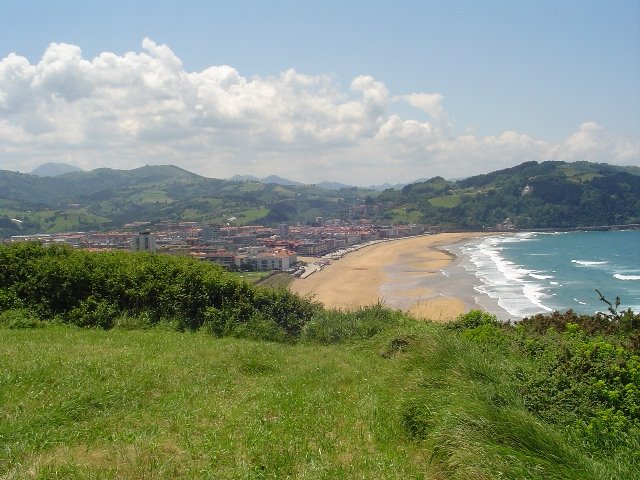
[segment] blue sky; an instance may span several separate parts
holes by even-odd
[[[162,127],[151,133],[149,119],[161,116],[175,128],[194,126],[194,118],[175,117],[167,110],[152,112],[142,104],[139,117],[130,117],[139,94],[132,98],[126,115],[105,97],[63,95],[66,103],[24,106],[0,110],[0,119],[13,134],[7,141],[0,136],[0,167],[27,171],[45,159],[75,163],[85,168],[108,166],[120,168],[141,163],[175,163],[208,176],[228,176],[234,173],[279,174],[303,181],[338,180],[357,182],[404,181],[433,174],[459,178],[453,164],[468,173],[478,173],[534,159],[589,160],[638,165],[640,146],[640,1],[235,1],[45,2],[4,0],[0,6],[0,61],[13,53],[25,57],[32,68],[21,95],[45,95],[37,82],[43,55],[53,42],[80,47],[83,59],[90,62],[104,51],[125,59],[127,53],[144,54],[143,38],[170,49],[180,62],[180,74],[200,73],[211,67],[229,65],[243,82],[262,81],[244,90],[242,104],[227,108],[218,92],[209,107],[187,101],[185,92],[176,96],[185,105],[175,111],[207,108],[207,118],[216,117],[217,121],[201,130],[184,131],[182,141],[151,147],[144,139],[165,137]],[[128,138],[128,144],[109,141],[106,125],[93,125],[91,110],[99,105],[124,125],[146,126]],[[277,81],[288,69],[317,80],[299,82]],[[45,110],[50,126],[37,128],[24,122]],[[75,117],[79,125],[65,125],[66,130],[85,130],[72,137],[53,133]],[[280,113],[274,114],[269,101],[292,102]],[[82,68],[93,87],[106,78]],[[70,56],[57,51],[58,58],[46,65],[64,64]],[[329,126],[349,118],[342,131],[329,131]],[[18,95],[14,87],[5,87],[5,98]],[[263,117],[250,107],[259,104],[268,112]],[[371,78],[366,86],[352,84],[356,78]],[[362,110],[342,113],[358,100]],[[308,132],[314,129],[327,131],[320,139]],[[75,76],[63,88],[79,85]],[[279,91],[277,95],[263,94],[272,87]],[[431,95],[410,100],[408,94]],[[282,130],[267,132],[275,125],[282,125]],[[133,69],[142,76],[139,61]],[[249,117],[238,118],[238,108]],[[262,118],[266,125],[248,121]],[[257,93],[261,101],[248,97]]]

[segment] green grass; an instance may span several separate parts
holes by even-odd
[[[0,359],[2,384],[0,474],[8,478],[364,478],[416,478],[428,467],[424,450],[397,436],[393,422],[386,421],[394,412],[384,407],[393,399],[395,363],[378,355],[374,348],[307,345],[289,346],[162,331],[117,331],[77,330],[67,327],[51,327],[35,330],[0,330]]]
[[[369,311],[340,316],[329,312],[309,323],[302,336],[308,340],[291,345],[152,329],[144,331],[95,330],[53,325],[36,328],[0,328],[0,478],[76,479],[93,478],[139,479],[235,478],[508,479],[626,479],[632,470],[610,459],[592,458],[566,438],[563,431],[542,422],[524,409],[516,380],[533,366],[523,357],[517,357],[489,331],[469,337],[438,325],[413,321],[395,313],[376,308]]]
[[[149,188],[151,189],[144,190],[139,193],[136,200],[143,203],[153,203],[157,202],[164,203],[172,203],[174,200],[170,197],[167,194],[164,190],[157,188]],[[135,199],[131,199],[132,201]]]
[[[422,214],[418,211],[413,209],[399,208],[391,210],[392,218],[393,223],[421,223],[423,219]]]
[[[284,272],[280,272],[272,275],[268,277],[263,280],[258,282],[259,285],[263,287],[280,288],[285,288],[293,281],[293,277],[289,274]]]
[[[53,210],[25,211],[7,209],[0,211],[0,214],[6,215],[11,218],[26,219],[40,225],[40,231],[53,233],[73,231],[79,228],[85,228],[89,225],[98,228],[110,221],[107,218],[89,213],[84,209]]]
[[[461,195],[447,195],[445,196],[437,197],[429,199],[429,203],[436,207],[448,208],[452,208],[458,206],[461,200]]]
[[[273,273],[272,271],[257,271],[255,272],[228,272],[229,275],[243,280],[249,283],[254,283],[258,282]]]
[[[241,211],[235,215],[237,218],[234,223],[241,225],[249,225],[255,223],[258,219],[262,218],[268,214],[269,210],[264,207],[259,207],[255,208],[246,209]]]

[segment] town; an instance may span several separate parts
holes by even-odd
[[[323,264],[339,258],[348,252],[373,243],[403,237],[425,234],[425,227],[421,225],[375,225],[365,220],[350,222],[337,219],[324,220],[318,216],[315,223],[320,226],[280,223],[275,228],[261,225],[250,225],[240,226],[182,221],[178,222],[162,221],[154,225],[149,222],[134,222],[124,225],[122,229],[103,232],[72,232],[13,236],[6,242],[38,241],[44,244],[67,244],[75,248],[93,251],[124,250],[183,255],[218,264],[230,270],[265,271],[277,270],[289,272],[299,276],[308,276]],[[299,259],[314,257],[320,260],[309,269],[299,268]]]

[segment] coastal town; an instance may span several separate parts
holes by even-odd
[[[193,222],[179,222],[163,221],[154,225],[143,221],[126,224],[121,229],[102,232],[71,232],[13,236],[4,242],[38,241],[44,244],[66,244],[76,248],[93,251],[125,250],[190,256],[197,259],[218,264],[230,270],[268,271],[273,270],[285,271],[304,278],[318,270],[325,264],[361,247],[383,241],[426,233],[423,225],[376,225],[366,222],[347,222],[337,219],[325,220],[318,218],[315,226],[281,223],[274,227],[259,225],[240,226]],[[318,260],[311,262],[298,262],[308,257]]]

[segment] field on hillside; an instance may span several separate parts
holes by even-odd
[[[395,320],[370,338],[340,341],[337,331],[348,337],[346,328],[328,322],[305,332],[308,340],[292,344],[215,337],[201,332],[188,333],[165,330],[81,329],[73,326],[32,323],[28,329],[5,324],[0,330],[0,477],[10,479],[72,479],[311,478],[550,479],[587,478],[610,479],[629,478],[638,462],[623,452],[603,454],[587,449],[569,438],[563,429],[551,426],[526,410],[517,379],[531,372],[532,363],[509,352],[504,343],[492,338],[493,347],[487,348],[487,325],[471,330],[474,335],[463,335],[440,325]]]
[[[619,299],[609,304],[608,313],[589,316],[569,312],[535,316],[511,326],[486,313],[474,310],[445,325],[421,322],[401,312],[378,305],[346,312],[328,310],[277,286],[281,273],[256,286],[211,264],[183,257],[117,252],[91,253],[63,247],[21,243],[0,247],[0,479],[139,479],[248,478],[495,479],[631,479],[640,469],[640,314],[618,311]]]

